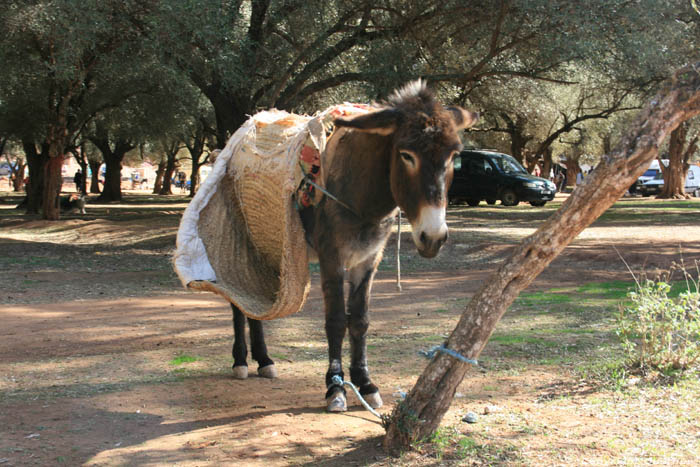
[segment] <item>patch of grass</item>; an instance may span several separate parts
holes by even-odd
[[[572,301],[572,296],[567,294],[546,292],[535,292],[531,293],[522,293],[515,302],[515,305],[522,306],[539,306],[547,304],[557,304],[568,303]]]
[[[572,334],[576,335],[595,334],[599,332],[593,329],[581,328],[561,328],[557,329],[551,328],[550,329],[544,328],[544,329],[538,327],[537,332],[539,334],[553,334],[551,335],[560,334]]]
[[[493,335],[489,341],[500,344],[512,346],[515,345],[530,344],[548,347],[556,347],[560,345],[559,343],[528,335],[518,334],[506,334],[502,335]]]
[[[487,465],[520,464],[523,460],[518,448],[511,444],[481,443],[474,437],[461,432],[456,426],[440,427],[428,440],[414,444],[413,448],[423,456],[434,457],[442,465],[466,465]]]
[[[168,363],[171,365],[176,366],[186,363],[191,363],[199,360],[199,358],[182,353],[181,353]]]
[[[628,375],[624,365],[624,360],[621,358],[614,358],[595,360],[591,360],[574,367],[574,372],[582,379],[599,384],[606,388],[618,391],[626,385]]]
[[[607,282],[594,282],[585,284],[577,289],[577,293],[592,295],[599,295],[606,299],[619,300],[625,299],[628,292],[634,288],[634,282],[630,281],[611,281]]]

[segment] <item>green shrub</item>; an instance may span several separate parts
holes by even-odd
[[[654,368],[665,373],[674,370],[685,370],[695,365],[700,360],[700,296],[696,282],[692,282],[696,291],[691,291],[691,283],[687,282],[687,289],[675,298],[668,297],[672,287],[667,282],[646,280],[638,285],[635,290],[627,295],[632,304],[625,306],[620,306],[617,333],[631,365],[638,367],[644,372]]]

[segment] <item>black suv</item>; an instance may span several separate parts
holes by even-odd
[[[484,150],[464,150],[454,159],[454,178],[448,194],[450,202],[466,201],[470,206],[477,206],[481,200],[486,200],[488,204],[494,204],[499,198],[504,206],[515,206],[521,201],[525,201],[534,206],[544,206],[546,202],[552,200],[556,192],[556,186],[551,181],[529,174],[514,158],[508,155],[496,152]]]

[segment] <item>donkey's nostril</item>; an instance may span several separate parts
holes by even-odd
[[[425,244],[427,240],[425,232],[421,232],[420,237],[420,242],[423,244]]]

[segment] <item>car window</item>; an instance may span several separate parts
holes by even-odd
[[[650,177],[655,177],[658,172],[658,170],[654,169],[650,169],[646,171],[645,171],[643,175],[643,176]]]
[[[483,162],[483,172],[487,174],[491,174],[493,170],[492,166],[491,165],[487,159],[484,159]]]
[[[501,170],[506,173],[528,173],[513,157],[503,154],[493,158],[494,161]]]
[[[460,156],[456,156],[453,161],[453,167],[455,171],[457,171],[461,170],[462,166],[462,159]]]
[[[694,179],[694,174],[692,170],[688,172],[688,178],[690,179]]]

